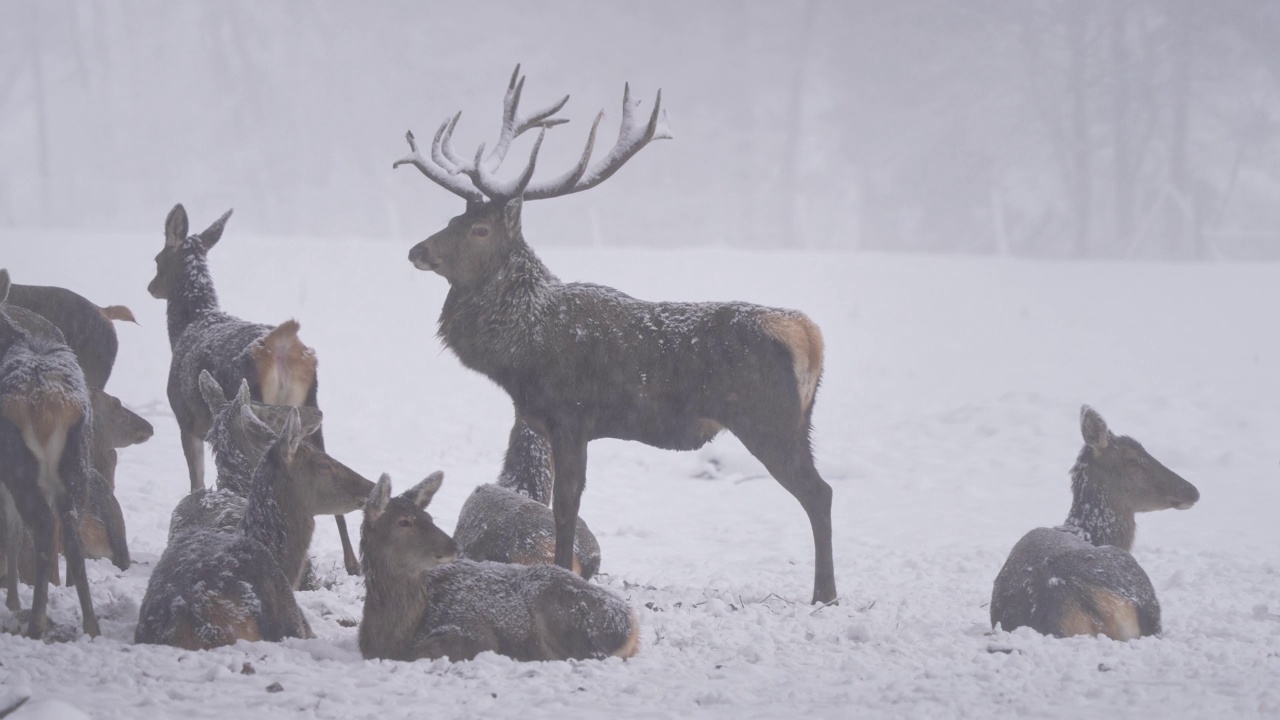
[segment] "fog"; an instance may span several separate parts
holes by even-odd
[[[1280,5],[1266,0],[906,0],[646,1],[331,2],[0,0],[0,228],[159,233],[168,207],[183,201],[198,225],[234,206],[238,228],[267,235],[417,238],[463,210],[462,202],[411,168],[390,168],[406,151],[405,130],[428,141],[442,120],[461,109],[456,146],[467,149],[496,138],[505,86],[516,62],[528,75],[523,105],[532,110],[569,93],[568,124],[548,130],[539,177],[572,166],[597,110],[606,110],[597,155],[613,144],[625,81],[648,109],[660,87],[675,138],[647,146],[612,179],[587,193],[533,203],[525,211],[525,232],[531,243],[891,250],[1073,257],[1245,260],[1280,256]],[[514,147],[506,171],[517,171],[531,144],[527,136]]]

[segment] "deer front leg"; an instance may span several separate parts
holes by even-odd
[[[581,495],[585,486],[585,472],[587,460],[587,442],[580,433],[567,432],[560,427],[552,432],[553,465],[555,472],[553,491],[553,512],[556,528],[555,564],[572,571],[574,563],[574,543]]]
[[[183,451],[189,469],[190,485],[191,492],[204,489],[204,439],[186,427],[181,429]]]

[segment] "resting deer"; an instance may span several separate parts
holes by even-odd
[[[411,164],[433,181],[467,201],[466,212],[450,220],[446,228],[412,247],[408,258],[417,268],[441,274],[451,285],[439,319],[439,336],[466,366],[489,377],[510,394],[518,414],[550,439],[555,473],[553,509],[556,526],[556,564],[572,567],[576,523],[585,477],[588,441],[600,438],[626,439],[672,450],[696,450],[727,428],[803,506],[811,523],[815,546],[814,603],[837,600],[831,545],[831,489],[815,469],[810,443],[811,415],[823,365],[823,341],[818,327],[802,313],[741,303],[673,303],[640,301],[614,289],[590,284],[561,282],[538,258],[522,236],[522,202],[585,191],[605,181],[651,140],[669,137],[658,99],[646,124],[638,120],[628,87],[624,94],[618,143],[602,160],[590,162],[599,115],[578,164],[563,175],[540,183],[532,180],[543,133],[566,120],[554,117],[568,98],[524,118],[517,113],[523,82],[518,65],[507,90],[501,136],[487,156],[483,144],[471,160],[454,154],[450,141],[459,116],[447,119],[436,132],[429,159],[418,152],[412,133],[407,134],[411,153],[394,165]],[[532,128],[543,128],[525,167],[513,180],[500,180],[494,176],[514,138]]]
[[[166,547],[150,579],[141,607],[134,642],[171,645],[188,649],[205,649],[231,644],[240,639],[277,641],[287,637],[313,637],[310,629],[294,598],[292,580],[302,569],[316,515],[350,512],[360,507],[374,484],[364,479],[324,473],[322,453],[308,451],[297,409],[292,409],[281,434],[257,466],[242,520],[236,530],[204,529],[180,534]]]
[[[1071,472],[1073,501],[1066,523],[1056,528],[1038,528],[1028,533],[1017,543],[995,581],[990,608],[992,625],[1008,631],[1024,626],[1059,637],[1104,634],[1119,641],[1161,633],[1160,607],[1148,576],[1129,552],[1135,536],[1135,513],[1175,508],[1188,509],[1200,499],[1197,488],[1159,463],[1135,439],[1112,434],[1099,414],[1085,405],[1081,410],[1081,430],[1085,443]]]
[[[118,450],[145,442],[154,435],[154,428],[146,419],[127,409],[119,399],[101,390],[90,389],[89,393],[93,412],[93,430],[92,461],[95,468],[103,476],[112,491],[115,486],[115,472],[118,461]]]
[[[200,379],[202,392],[211,409],[213,420],[209,436],[217,469],[217,489],[206,489],[187,494],[173,510],[167,538],[171,544],[178,535],[197,529],[235,529],[241,521],[253,484],[254,473],[271,444],[276,441],[291,413],[299,412],[304,437],[311,435],[321,426],[322,414],[317,408],[295,408],[261,404],[251,400],[247,384],[242,381],[239,393],[229,401],[208,372],[203,372]],[[316,481],[324,483],[371,483],[305,440],[302,451],[313,457],[312,464],[322,476]],[[294,589],[301,589],[302,580],[308,574],[305,562],[296,576],[290,576]],[[312,524],[305,528],[295,528],[295,533],[310,540],[314,528]]]
[[[461,556],[478,561],[486,560],[529,565],[554,563],[555,545],[555,524],[550,505],[554,475],[549,442],[518,417],[512,431],[498,483],[479,485],[461,507],[454,535]],[[572,571],[589,580],[600,568],[600,551],[598,543],[584,521],[579,517],[575,534],[575,548]]]
[[[200,234],[188,235],[187,211],[179,203],[170,212],[165,223],[165,246],[156,257],[157,273],[147,288],[155,298],[167,300],[168,331],[173,353],[168,384],[168,397],[178,423],[193,492],[204,487],[204,440],[212,423],[209,410],[201,395],[198,381],[201,371],[208,370],[222,387],[237,387],[242,379],[248,381],[254,400],[272,405],[317,407],[317,362],[314,352],[298,339],[299,324],[292,319],[276,327],[243,321],[221,311],[208,265],[207,253],[221,239],[230,210]],[[336,519],[344,553],[344,562],[350,574],[359,570],[343,516]],[[315,433],[312,442],[324,449],[322,432]]]
[[[68,579],[76,585],[85,632],[94,637],[100,632],[91,602],[73,498],[80,497],[92,469],[89,444],[92,411],[83,374],[70,347],[46,335],[35,335],[19,327],[9,317],[6,301],[10,286],[9,272],[0,269],[0,487],[0,502],[5,516],[7,608],[19,611],[17,564],[23,526],[31,528],[36,552],[35,584],[28,635],[39,639],[47,628],[48,581],[51,567],[56,565],[55,530],[59,525],[67,558]]]
[[[424,511],[444,479],[438,471],[402,495],[392,498],[390,478],[383,474],[366,503],[361,534],[361,552],[366,590],[363,617],[359,632],[359,646],[364,657],[412,661],[421,658],[444,658],[461,662],[489,650],[521,661],[629,657],[637,651],[639,625],[625,600],[561,568],[550,565],[522,565],[456,560],[457,546]]]
[[[112,321],[137,322],[132,312],[128,307],[118,305],[100,307],[73,291],[55,286],[32,286],[15,284],[11,287],[9,301],[12,305],[30,310],[47,319],[63,333],[66,343],[74,352],[84,373],[87,386],[92,390],[102,390],[111,374],[118,351],[118,338]]]

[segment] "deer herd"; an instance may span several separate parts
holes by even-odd
[[[734,302],[696,303],[646,302],[605,286],[561,282],[539,259],[522,234],[522,203],[585,191],[605,181],[649,142],[670,137],[659,94],[646,118],[626,89],[618,140],[604,156],[593,158],[599,114],[574,167],[550,179],[534,180],[541,141],[569,97],[528,115],[519,109],[524,80],[518,65],[507,87],[499,138],[466,157],[453,150],[458,114],[441,123],[426,155],[408,133],[409,154],[393,166],[410,165],[467,203],[464,212],[408,252],[410,263],[449,282],[437,334],[467,367],[483,374],[510,394],[515,418],[499,479],[476,488],[461,509],[453,538],[437,526],[426,509],[444,480],[439,471],[395,496],[389,476],[372,483],[325,452],[315,352],[301,341],[297,321],[264,326],[222,312],[206,257],[222,238],[230,212],[193,234],[182,204],[169,213],[149,293],[165,302],[172,357],[167,388],[189,474],[190,491],[172,512],[167,546],[151,572],[134,639],[198,651],[237,642],[313,636],[294,593],[315,583],[308,554],[317,516],[334,515],[348,573],[363,575],[366,591],[358,645],[365,658],[464,660],[488,650],[522,660],[629,657],[638,650],[639,620],[624,598],[590,581],[602,563],[599,544],[579,515],[590,440],[615,437],[673,450],[696,450],[727,429],[805,509],[816,549],[812,603],[837,602],[832,546],[832,490],[815,468],[810,442],[812,412],[823,369],[824,344],[819,326],[798,311]],[[113,322],[134,320],[127,307],[99,307],[67,289],[13,284],[0,269],[0,500],[7,608],[25,620],[29,638],[48,632],[48,584],[58,581],[58,554],[66,555],[66,582],[76,587],[85,634],[99,635],[84,558],[108,558],[121,570],[130,566],[123,513],[114,496],[116,450],[150,439],[153,427],[105,391],[118,348]],[[1114,435],[1098,413],[1085,406],[1080,416],[1084,446],[1071,473],[1073,503],[1062,527],[1034,529],[1018,542],[995,580],[990,607],[992,627],[1032,629],[1050,635],[1102,634],[1122,640],[1161,632],[1160,608],[1147,576],[1131,554],[1136,512],[1191,507],[1199,498],[1196,488],[1156,461],[1134,439]],[[497,177],[514,139],[535,128],[539,132],[523,169]],[[343,515],[364,508],[357,557]],[[30,612],[20,614],[19,579],[33,586]],[[206,486],[204,443],[210,443],[217,477]]]

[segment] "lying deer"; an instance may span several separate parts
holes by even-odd
[[[85,633],[97,637],[99,628],[90,597],[73,498],[80,496],[92,470],[89,444],[92,411],[83,374],[70,347],[46,336],[32,334],[11,322],[6,302],[10,286],[9,272],[0,269],[0,487],[0,502],[5,516],[7,608],[19,611],[17,564],[23,526],[32,531],[36,554],[35,582],[28,636],[39,639],[47,628],[48,581],[51,567],[56,565],[55,529],[59,524],[67,559],[68,579],[76,585]]]
[[[201,371],[208,370],[222,387],[237,387],[242,379],[248,381],[254,400],[272,405],[317,407],[317,362],[314,352],[298,338],[299,324],[292,319],[276,327],[243,321],[221,311],[208,265],[207,254],[221,238],[230,209],[200,234],[188,235],[187,211],[179,203],[170,212],[165,223],[165,246],[156,257],[157,272],[147,289],[155,298],[167,300],[168,331],[173,353],[168,384],[168,397],[179,426],[193,492],[204,487],[204,441],[212,422],[209,410],[201,395],[198,381]],[[336,517],[347,570],[353,574],[359,570],[343,517]],[[321,432],[316,433],[312,441],[321,449],[325,448]]]
[[[146,419],[126,408],[118,398],[100,390],[90,389],[89,393],[94,416],[93,429],[92,460],[95,469],[101,473],[111,489],[115,488],[115,473],[118,462],[118,450],[145,442],[153,436],[154,428]]]
[[[362,478],[337,477],[325,472],[326,459],[318,451],[309,452],[303,441],[303,429],[297,409],[292,409],[279,438],[271,446],[256,469],[243,516],[236,530],[200,529],[180,534],[166,547],[151,576],[141,607],[134,642],[171,645],[194,650],[228,645],[243,639],[277,641],[287,637],[314,637],[294,598],[292,580],[302,569],[316,515],[350,512],[360,507],[374,484]]]
[[[461,556],[473,560],[533,565],[554,563],[555,545],[555,523],[550,507],[554,472],[549,444],[546,439],[518,417],[512,431],[498,483],[479,485],[465,502],[460,511],[454,535]],[[579,517],[575,537],[575,548],[572,570],[587,580],[599,570],[601,548],[584,521]]]
[[[444,658],[461,662],[489,650],[521,661],[629,657],[637,652],[639,625],[625,600],[561,568],[548,565],[533,566],[456,560],[457,546],[424,511],[444,479],[438,471],[402,495],[392,498],[390,478],[383,474],[366,503],[361,534],[361,552],[366,590],[363,618],[359,631],[359,646],[364,657],[403,660]]]
[[[136,322],[132,312],[128,307],[118,305],[100,307],[75,292],[57,286],[33,286],[14,284],[10,290],[9,303],[27,309],[47,319],[63,333],[67,344],[74,352],[84,373],[87,386],[92,390],[102,390],[111,374],[118,351],[118,338],[112,321]]]
[[[1149,578],[1130,553],[1136,529],[1135,513],[1175,508],[1188,509],[1200,499],[1197,488],[1158,462],[1135,439],[1113,435],[1100,415],[1086,405],[1081,410],[1081,429],[1085,443],[1071,471],[1073,502],[1065,524],[1056,528],[1038,528],[1026,534],[1015,546],[994,583],[990,612],[992,625],[1008,631],[1025,626],[1059,637],[1104,634],[1118,641],[1161,633],[1160,607]]]
[[[831,489],[815,469],[810,443],[812,409],[823,366],[823,339],[818,327],[802,313],[741,303],[647,303],[605,286],[561,282],[538,258],[522,236],[522,201],[557,197],[587,190],[605,181],[651,140],[670,137],[658,98],[646,125],[636,119],[636,107],[625,89],[618,142],[604,158],[590,162],[599,115],[576,167],[542,183],[531,180],[545,129],[566,121],[554,116],[569,98],[524,118],[517,113],[523,82],[518,65],[507,90],[500,138],[486,156],[483,144],[472,159],[458,156],[450,145],[458,116],[447,119],[436,132],[429,158],[420,155],[412,133],[407,134],[411,153],[394,165],[411,164],[433,181],[467,201],[466,212],[449,220],[447,227],[411,248],[408,259],[419,269],[438,273],[451,284],[439,320],[439,335],[464,365],[489,377],[509,393],[520,416],[547,433],[555,470],[553,509],[556,526],[556,564],[572,567],[577,517],[586,476],[587,444],[598,437],[634,440],[669,450],[695,450],[728,428],[780,483],[797,498],[810,519],[815,545],[814,603],[836,601],[831,541]],[[494,176],[515,137],[533,128],[543,128],[524,169],[512,180]]]
[[[321,426],[322,415],[318,409],[265,405],[251,401],[247,384],[243,382],[237,395],[229,401],[210,374],[203,371],[200,379],[202,392],[211,409],[213,421],[209,436],[217,469],[217,489],[201,490],[185,495],[172,512],[168,537],[171,543],[180,534],[196,529],[235,529],[241,521],[252,488],[255,471],[271,444],[278,438],[289,416],[294,412],[299,412],[304,437],[311,435]],[[324,476],[320,483],[371,483],[304,439],[304,452],[313,457],[312,465]],[[301,589],[302,579],[308,575],[305,561],[297,574],[291,577],[294,589]],[[308,526],[294,528],[291,532],[310,539],[315,528],[312,523]]]

